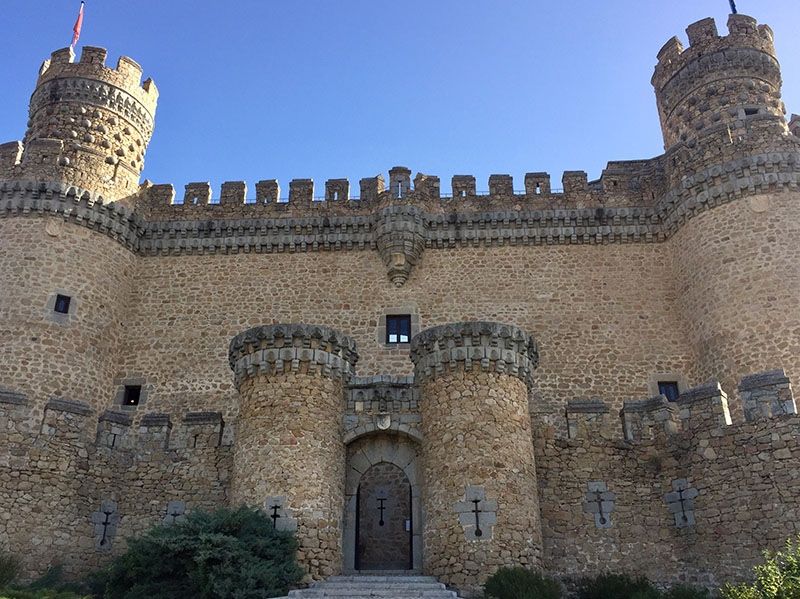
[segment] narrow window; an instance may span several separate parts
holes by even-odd
[[[540,183],[536,183],[535,188],[535,195],[541,195],[542,192],[541,185]]]
[[[123,399],[123,405],[128,406],[138,406],[140,401],[142,388],[141,385],[126,385],[125,387]]]
[[[393,344],[408,343],[410,340],[411,326],[411,315],[388,315],[386,318],[386,329],[387,333],[386,344]]]
[[[71,297],[57,293],[54,309],[55,312],[63,314],[68,314],[71,301]]]
[[[663,395],[669,400],[667,401],[673,402],[677,400],[679,396],[679,389],[677,381],[658,381],[659,394]]]
[[[744,112],[746,116],[751,116],[756,115],[760,112],[758,108],[745,108]]]

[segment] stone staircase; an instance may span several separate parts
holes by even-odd
[[[395,598],[459,599],[456,592],[447,590],[444,584],[438,582],[434,577],[427,576],[400,574],[378,574],[372,573],[368,575],[353,575],[335,576],[321,582],[313,583],[308,589],[294,590],[289,593],[288,599],[317,599],[326,598],[349,599],[361,599],[370,597]]]

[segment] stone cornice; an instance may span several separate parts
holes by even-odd
[[[109,109],[123,116],[136,127],[148,138],[152,135],[154,127],[153,107],[146,105],[128,91],[101,79],[84,76],[60,76],[41,83],[31,97],[30,106],[30,117],[51,104],[73,101]]]
[[[353,375],[358,358],[354,340],[326,326],[299,324],[279,324],[255,327],[240,333],[231,340],[229,348],[229,364],[234,373],[237,386],[245,379],[252,376],[297,372],[347,380]]]
[[[104,204],[102,197],[66,184],[23,181],[0,181],[0,218],[53,215],[106,234],[131,250],[144,256],[216,253],[273,253],[365,249],[380,250],[388,268],[400,272],[394,277],[399,281],[419,258],[419,249],[467,246],[644,243],[662,242],[674,235],[685,222],[707,210],[735,200],[757,194],[800,190],[800,151],[787,146],[780,151],[753,153],[691,172],[651,206],[521,210],[513,196],[507,210],[460,212],[457,199],[425,204],[427,211],[418,211],[411,199],[394,211],[379,210],[373,214],[326,215],[315,212],[304,215],[225,219],[201,210],[187,220],[147,221],[118,203]],[[403,242],[410,249],[398,269],[391,259]]]
[[[95,230],[112,238],[133,252],[139,251],[139,240],[144,232],[142,219],[124,206],[117,203],[104,204],[102,197],[80,188],[59,183],[51,182],[16,181],[0,181],[0,219],[19,216],[28,217],[56,216],[70,222]]]
[[[458,369],[495,372],[499,374],[507,374],[522,379],[530,388],[534,369],[538,364],[538,348],[533,338],[519,327],[494,322],[471,321],[444,325],[425,330],[414,337],[411,342],[411,357],[418,382],[427,378],[435,378]]]

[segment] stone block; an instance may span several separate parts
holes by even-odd
[[[753,421],[772,418],[779,416],[797,414],[797,408],[790,381],[783,370],[779,369],[751,375],[742,378],[738,387],[746,421]]]

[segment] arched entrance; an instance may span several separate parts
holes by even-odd
[[[409,570],[413,567],[411,545],[412,536],[411,487],[406,474],[397,466],[386,461],[372,466],[362,475],[357,492],[356,515],[357,521],[355,559],[355,570]]]
[[[409,437],[382,433],[357,438],[348,445],[344,525],[344,555],[346,571],[403,570],[422,571],[422,530],[420,492],[417,477],[417,443]]]

